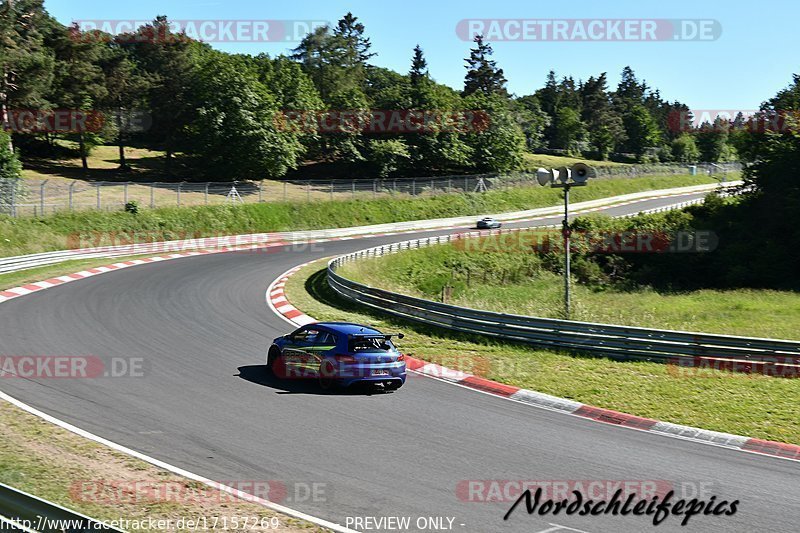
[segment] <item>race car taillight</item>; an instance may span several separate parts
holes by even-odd
[[[405,355],[401,353],[398,356],[397,361],[404,361],[405,359]]]
[[[347,364],[355,364],[358,362],[354,356],[347,354],[338,354],[340,355],[335,355],[335,358],[337,362]]]

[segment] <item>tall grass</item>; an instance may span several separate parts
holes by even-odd
[[[345,276],[376,286],[429,299],[442,299],[443,287],[450,287],[450,303],[462,306],[508,313],[556,318],[563,318],[563,281],[559,263],[548,264],[548,257],[539,256],[524,246],[510,246],[505,242],[500,248],[483,246],[478,239],[418,249],[398,254],[347,264],[342,271]],[[646,286],[624,285],[625,290],[615,285],[603,288],[579,284],[573,278],[571,319],[646,327],[776,338],[800,339],[800,294],[789,291],[747,289],[676,291],[659,291]]]

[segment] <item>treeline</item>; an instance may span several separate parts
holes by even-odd
[[[614,90],[609,90],[606,72],[578,83],[571,77],[564,77],[559,82],[554,71],[549,72],[545,86],[531,95],[516,99],[516,103],[531,114],[531,127],[526,128],[528,147],[533,150],[548,149],[567,154],[601,160],[612,159],[628,162],[709,162],[732,161],[737,159],[734,139],[730,134],[734,125],[722,118],[714,117],[714,123],[705,122],[698,125],[689,107],[678,101],[670,102],[662,98],[659,91],[638,80],[631,67],[624,67],[620,81]]]
[[[614,235],[618,232],[646,235],[693,235],[697,232],[711,232],[717,245],[713,251],[702,253],[638,253],[618,254],[596,253],[590,249],[576,250],[572,271],[580,281],[597,287],[612,286],[622,287],[647,285],[662,290],[691,290],[701,288],[736,288],[740,287],[800,290],[800,178],[800,75],[794,75],[792,83],[763,104],[751,123],[759,126],[737,128],[732,134],[745,164],[743,194],[727,198],[710,195],[702,205],[662,214],[641,215],[631,219],[589,218],[579,219],[574,225],[575,231],[598,235]],[[551,263],[557,268],[560,257],[555,253]]]
[[[130,34],[113,35],[62,25],[46,12],[41,0],[18,0],[3,3],[0,23],[0,103],[6,132],[0,140],[0,175],[15,176],[20,168],[15,155],[50,157],[64,149],[57,139],[75,140],[85,169],[92,147],[105,143],[119,144],[120,170],[127,169],[123,147],[133,145],[164,151],[164,172],[187,171],[201,179],[245,179],[280,178],[306,161],[342,164],[356,174],[379,176],[503,171],[521,168],[524,151],[553,151],[594,158],[636,161],[718,161],[736,157],[727,133],[702,134],[669,127],[676,112],[686,114],[688,106],[664,100],[626,67],[616,90],[609,90],[605,73],[582,82],[549,74],[544,87],[522,98],[508,93],[503,70],[496,65],[491,46],[478,36],[465,61],[466,75],[461,92],[433,80],[420,45],[410,52],[409,71],[399,73],[370,64],[375,55],[363,24],[349,12],[333,26],[320,27],[305,36],[290,56],[227,54],[172,30],[166,17],[161,16]],[[70,129],[28,127],[20,118],[27,109],[43,114],[51,110],[86,111],[91,120],[88,126]]]

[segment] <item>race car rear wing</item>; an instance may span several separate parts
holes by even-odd
[[[382,338],[389,341],[392,337],[396,337],[399,339],[405,338],[403,333],[392,333],[390,334],[348,334],[348,339],[369,338]]]

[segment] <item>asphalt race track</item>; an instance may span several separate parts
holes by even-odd
[[[285,270],[312,259],[411,238],[399,235],[250,252],[214,254],[138,266],[51,288],[0,305],[0,355],[88,355],[145,359],[145,377],[85,379],[2,379],[1,390],[45,412],[91,432],[187,470],[220,481],[279,480],[291,489],[283,505],[345,525],[346,517],[409,516],[413,527],[418,517],[455,517],[452,531],[501,532],[583,531],[588,532],[692,531],[798,531],[800,463],[746,453],[621,428],[538,409],[419,376],[409,377],[406,387],[394,394],[323,394],[313,386],[277,382],[264,376],[262,366],[270,340],[291,328],[266,307],[265,287]],[[528,516],[522,504],[506,522],[502,518],[512,503],[463,502],[457,490],[467,480],[653,480],[669,482],[689,499],[698,486],[707,492],[700,497],[741,501],[735,516],[694,516],[684,528],[677,517],[669,517],[656,528],[648,517]],[[698,197],[702,193],[606,209],[608,214],[622,214]],[[317,498],[298,497],[291,488],[297,483],[321,483]],[[559,223],[559,216],[538,223]]]

